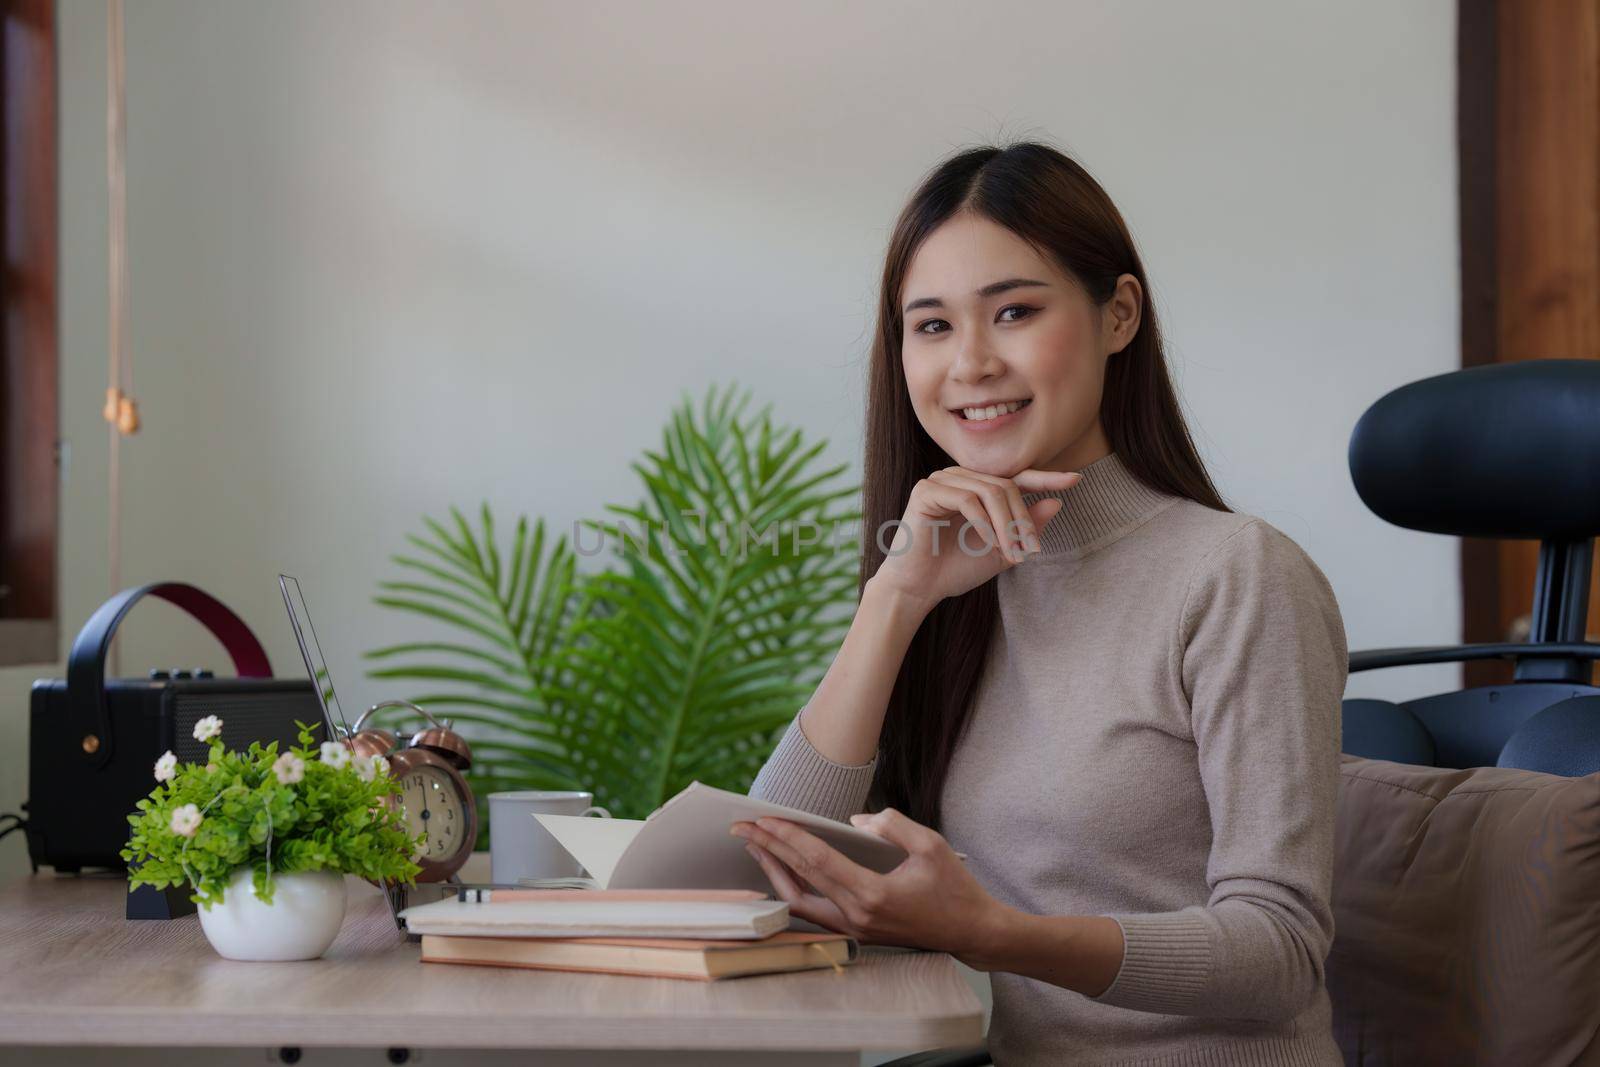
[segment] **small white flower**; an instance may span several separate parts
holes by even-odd
[[[350,760],[350,751],[343,742],[327,741],[320,744],[320,761],[336,770],[345,768]]]
[[[200,719],[196,724],[193,731],[193,736],[197,741],[206,742],[219,735],[222,729],[222,720],[214,715],[209,715]]]
[[[154,776],[157,781],[162,782],[171,781],[175,776],[177,764],[177,759],[174,753],[169,750],[156,761],[154,768]]]
[[[205,769],[208,773],[216,772],[219,768],[219,765],[214,762],[208,762]]]
[[[187,837],[192,837],[202,822],[202,817],[196,804],[191,803],[180,806],[173,811],[170,822],[170,827],[175,833]]]
[[[372,782],[376,777],[385,776],[388,772],[387,760],[381,755],[375,754],[356,761],[356,771],[363,782]]]
[[[282,784],[289,785],[302,781],[305,771],[305,762],[298,756],[291,751],[278,757],[272,768],[277,780]]]

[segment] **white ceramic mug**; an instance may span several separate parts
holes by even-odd
[[[513,791],[489,793],[490,816],[491,878],[496,885],[514,885],[523,880],[576,877],[584,874],[583,868],[534,817],[534,813],[545,814],[611,817],[606,809],[593,805],[594,795],[586,791]]]

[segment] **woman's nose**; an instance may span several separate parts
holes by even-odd
[[[953,381],[973,382],[1004,374],[1005,365],[993,348],[981,337],[975,336],[966,340],[958,347],[956,357],[950,369],[949,376]]]

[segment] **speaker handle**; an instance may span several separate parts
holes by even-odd
[[[148,595],[171,602],[198,621],[224,645],[239,677],[272,678],[272,672],[266,652],[244,621],[218,600],[194,586],[177,582],[161,582],[122,590],[97,609],[74,640],[67,667],[67,705],[74,736],[79,737],[81,755],[93,768],[103,767],[112,755],[112,739],[105,688],[105,660],[113,637],[120,622],[138,600]]]

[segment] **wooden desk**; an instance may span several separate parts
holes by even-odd
[[[709,982],[419,963],[419,946],[399,936],[380,893],[362,881],[347,878],[351,904],[339,938],[323,959],[294,963],[246,963],[223,960],[208,946],[195,916],[169,921],[124,920],[125,883],[116,877],[58,877],[42,874],[12,882],[0,892],[0,1046],[96,1045],[181,1047],[316,1046],[439,1049],[697,1050],[692,1062],[855,1063],[860,1050],[903,1050],[977,1044],[982,1040],[982,1006],[947,955],[870,949],[842,974],[817,971]],[[598,1058],[607,1062],[641,1062],[645,1057],[621,1053]]]

